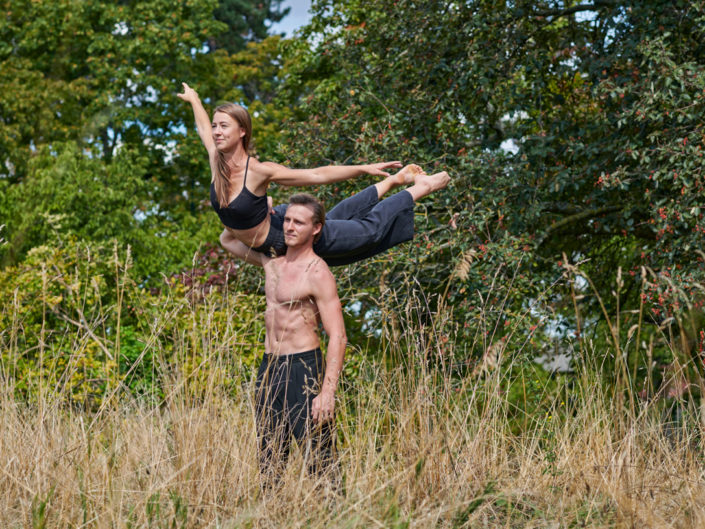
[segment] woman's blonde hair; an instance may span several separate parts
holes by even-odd
[[[214,113],[219,112],[227,114],[236,121],[245,132],[245,134],[241,139],[244,150],[249,156],[252,132],[252,122],[249,112],[243,107],[234,103],[225,103],[215,108]],[[218,150],[217,157],[217,164],[214,185],[217,199],[221,207],[227,207],[230,194],[230,168],[224,154]]]

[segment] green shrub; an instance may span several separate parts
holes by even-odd
[[[33,400],[40,394],[56,394],[72,404],[95,408],[119,386],[126,386],[133,395],[161,396],[163,379],[180,369],[190,384],[207,380],[210,370],[220,371],[216,379],[228,384],[235,369],[254,366],[264,332],[261,296],[238,293],[227,280],[211,282],[208,289],[186,286],[179,275],[166,281],[162,289],[144,289],[130,278],[131,258],[129,249],[118,248],[116,243],[105,245],[88,244],[70,240],[62,247],[41,246],[31,250],[22,264],[0,270],[0,325],[1,371],[7,385],[24,399]]]

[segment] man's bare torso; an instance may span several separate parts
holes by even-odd
[[[267,307],[265,313],[266,335],[265,349],[268,354],[293,354],[317,348],[320,344],[317,330],[319,321],[318,308],[312,296],[312,283],[315,279],[314,273],[317,263],[323,263],[318,256],[299,261],[287,261],[285,256],[273,259],[265,264],[265,291]]]

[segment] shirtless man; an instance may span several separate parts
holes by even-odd
[[[305,194],[291,196],[284,220],[284,234],[287,250],[284,256],[273,258],[251,251],[239,256],[249,262],[263,267],[265,272],[266,324],[265,353],[258,371],[256,386],[256,414],[260,453],[260,468],[266,484],[276,483],[286,465],[291,436],[299,442],[311,473],[318,475],[331,468],[334,463],[332,425],[335,407],[335,393],[342,368],[347,337],[335,280],[327,265],[312,249],[325,221],[325,209],[314,197]],[[323,361],[318,330],[319,321],[328,335],[328,343],[323,380]]]

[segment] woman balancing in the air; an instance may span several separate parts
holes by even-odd
[[[365,174],[385,177],[383,180],[342,201],[328,212],[321,236],[314,246],[314,251],[330,265],[344,265],[370,257],[413,238],[414,229],[413,205],[415,201],[449,184],[447,172],[425,175],[417,165],[408,165],[393,176],[384,170],[402,167],[398,161],[352,166],[326,166],[313,169],[293,169],[271,162],[261,162],[249,154],[252,129],[250,114],[242,107],[232,103],[217,106],[211,121],[195,91],[183,82],[183,92],[177,96],[192,105],[199,135],[208,152],[212,177],[210,192],[211,203],[226,228],[219,238],[223,247],[246,262],[251,251],[280,255],[286,252],[283,233],[283,220],[287,205],[278,206],[271,210],[267,201],[267,188],[271,182],[289,186],[300,186],[329,184]],[[412,184],[406,189],[380,201],[381,197],[390,190],[404,184]]]

